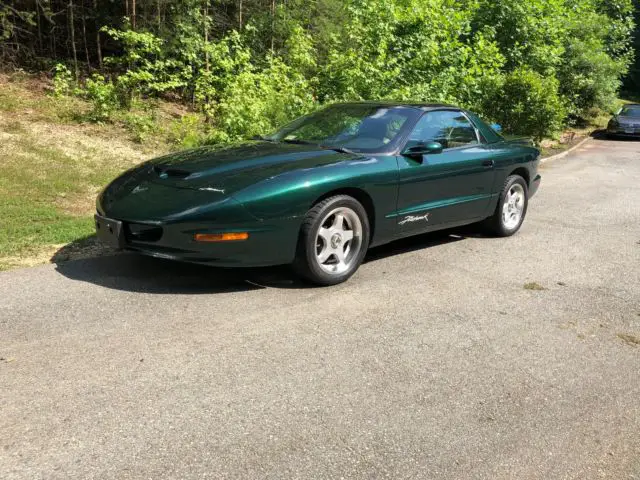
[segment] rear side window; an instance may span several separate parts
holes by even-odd
[[[631,117],[640,118],[640,107],[636,106],[632,106],[634,107],[623,107],[618,115],[622,116],[626,116]]]
[[[435,142],[442,144],[445,149],[461,147],[478,144],[479,140],[473,125],[462,112],[456,111],[433,111],[425,114],[420,120],[414,129],[410,137],[408,144],[412,146],[420,143]]]
[[[472,120],[482,136],[485,143],[491,144],[499,142],[505,140],[500,133],[495,131],[488,123],[475,114],[471,112],[467,112],[467,114]]]

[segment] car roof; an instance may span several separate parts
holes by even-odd
[[[454,105],[446,104],[428,103],[412,102],[390,101],[360,101],[358,102],[348,102],[338,103],[338,105],[364,105],[384,107],[399,107],[414,108],[424,110],[429,110],[445,108],[460,110],[462,111],[463,109]]]

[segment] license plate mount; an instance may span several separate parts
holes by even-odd
[[[114,248],[123,249],[125,245],[125,242],[123,226],[123,222],[116,220],[107,218],[96,214],[94,217],[95,221],[96,233],[98,239],[103,243]]]

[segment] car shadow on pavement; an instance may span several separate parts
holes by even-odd
[[[638,142],[640,139],[640,137],[627,136],[623,136],[609,135],[606,130],[600,129],[592,132],[590,136],[594,139],[599,140],[607,141],[626,142]]]
[[[370,249],[365,259],[365,263],[375,262],[382,259],[415,251],[444,245],[463,240],[468,237],[474,237],[479,235],[473,227],[459,228],[434,232],[405,238],[394,242]]]
[[[70,279],[91,283],[107,288],[124,291],[157,294],[206,294],[235,292],[256,290],[273,286],[284,288],[305,288],[304,284],[285,271],[284,267],[245,269],[226,269],[178,262],[139,255],[131,252],[115,252],[109,255],[58,262],[55,269],[61,274]]]
[[[157,294],[205,294],[247,291],[269,288],[292,289],[306,289],[315,287],[298,278],[289,266],[229,269],[177,262],[145,256],[130,252],[122,252],[101,248],[96,242],[94,237],[87,237],[62,247],[50,260],[56,264],[56,271],[70,279],[91,283],[107,288],[124,291]],[[411,237],[371,249],[365,259],[365,263],[370,263],[392,256],[442,245],[462,240],[468,236],[476,236],[473,230],[456,229]]]

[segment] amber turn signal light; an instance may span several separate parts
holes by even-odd
[[[249,239],[249,234],[246,232],[238,232],[236,233],[208,234],[204,233],[200,234],[196,234],[194,238],[196,242],[218,242],[237,241],[241,241]]]

